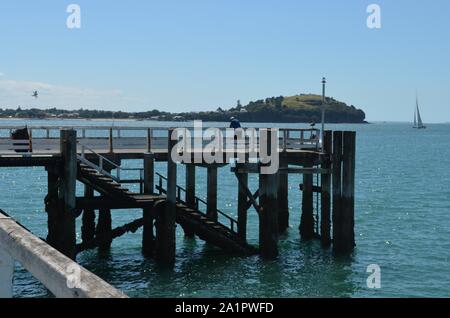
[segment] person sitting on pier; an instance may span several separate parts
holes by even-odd
[[[240,122],[237,118],[233,117],[231,117],[230,120],[230,128],[234,129],[235,131],[234,136],[234,140],[237,141],[238,139],[237,131],[236,130],[241,128],[241,126]]]
[[[12,132],[10,137],[13,141],[13,145],[15,153],[23,153],[32,152],[30,136],[27,125],[23,128],[19,128]]]
[[[238,129],[242,127],[241,126],[240,122],[237,118],[233,117],[231,117],[230,122],[231,120],[230,124],[230,128],[234,129]]]

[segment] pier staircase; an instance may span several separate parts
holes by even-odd
[[[182,188],[177,186],[176,222],[189,232],[193,233],[201,239],[230,253],[242,255],[251,255],[257,253],[257,249],[243,241],[238,236],[237,231],[237,221],[222,212],[218,210],[217,213],[221,219],[229,221],[230,226],[226,226],[218,221],[211,220],[206,214],[199,209],[200,204],[206,205],[206,202],[199,198],[195,198],[195,207],[189,207],[181,196],[187,192]],[[130,207],[151,207],[158,201],[165,200],[166,189],[163,185],[167,179],[161,175],[157,174],[160,180],[156,188],[160,195],[146,195],[133,192],[123,187],[120,178],[121,171],[128,170],[143,170],[141,169],[124,169],[99,154],[95,160],[87,160],[83,150],[82,156],[78,156],[78,170],[77,179],[92,188],[103,196],[113,200],[128,203]],[[116,175],[111,174],[110,170],[116,170]],[[143,171],[141,171],[141,184],[143,181]]]
[[[219,247],[229,252],[247,255],[256,254],[258,250],[244,241],[238,236],[237,229],[237,220],[236,220],[219,210],[216,211],[219,217],[218,221],[213,220],[200,210],[200,204],[206,207],[207,203],[201,199],[195,196],[195,203],[193,207],[188,206],[186,202],[186,190],[177,185],[177,213],[176,220],[183,228],[193,232],[201,239],[211,244]],[[166,188],[163,184],[167,182],[167,178],[159,174],[155,174],[160,178],[156,188],[161,195],[166,194]],[[219,220],[223,220],[231,225],[227,226]]]
[[[78,172],[77,179],[81,182],[88,185],[101,194],[106,196],[128,200],[130,196],[135,194],[127,189],[122,187],[122,185],[110,175],[103,173],[89,166],[84,163],[79,161],[78,166]]]

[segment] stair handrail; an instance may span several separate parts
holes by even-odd
[[[230,230],[235,233],[237,228],[238,222],[237,220],[218,209],[216,207],[216,212],[223,217],[227,219],[230,223]],[[163,180],[167,181],[167,177],[164,176],[159,173],[155,173],[159,178],[159,182],[157,186],[157,191],[158,189],[162,195],[162,192],[166,192],[162,185]],[[184,199],[183,201],[181,197],[181,192],[185,193],[186,196],[187,190],[182,187],[177,185],[177,200],[183,203],[186,203]],[[200,211],[198,207],[198,202],[202,203],[207,206],[207,202],[199,197],[195,196],[196,208],[196,210]],[[205,216],[207,216],[204,212]]]
[[[144,168],[124,168],[105,157],[99,154],[89,147],[81,144],[81,153],[79,156],[77,153],[77,158],[83,163],[96,170],[100,173],[106,176],[111,178],[115,181],[119,183],[122,181],[121,176],[121,171],[139,171],[140,184],[142,184],[144,179]],[[98,158],[100,164],[98,165],[90,161],[86,158],[86,150]],[[114,170],[116,170],[116,177],[104,169],[104,162],[114,167]]]

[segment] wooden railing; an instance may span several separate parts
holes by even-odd
[[[167,131],[172,128],[164,127],[136,127],[116,126],[112,127],[108,126],[72,126],[68,127],[62,126],[29,126],[28,128],[30,135],[30,143],[34,140],[46,140],[59,139],[59,131],[63,129],[75,129],[78,133],[78,140],[102,140],[108,140],[108,144],[103,145],[110,153],[114,152],[116,146],[114,141],[135,138],[140,139],[139,144],[143,148],[135,151],[150,152],[156,150],[153,143],[159,139],[167,141]],[[318,129],[292,129],[278,128],[279,150],[282,151],[308,149],[321,150],[321,131]],[[18,127],[12,126],[0,126],[0,140],[9,139],[10,134]],[[257,146],[259,143],[259,135],[255,130],[250,138],[254,140]],[[217,128],[225,138],[227,128]],[[179,128],[193,131],[194,127]],[[258,128],[249,127],[245,129],[257,130]],[[162,150],[163,144],[160,143],[158,150]],[[54,142],[46,144],[52,144],[52,147],[57,147]],[[127,145],[123,141],[122,146]],[[35,149],[42,152],[43,149]],[[58,149],[51,149],[54,151]]]
[[[78,132],[77,139],[108,139],[109,143],[109,152],[114,152],[114,139],[133,138],[139,137],[146,138],[146,147],[145,151],[150,152],[152,151],[152,140],[155,136],[155,132],[160,131],[162,136],[168,136],[162,132],[166,132],[170,128],[158,127],[137,127],[115,126],[114,127],[108,126],[28,126],[28,130],[30,135],[30,140],[34,133],[34,139],[45,139],[49,140],[54,139],[59,139],[59,132],[62,130],[72,129]],[[0,139],[9,139],[9,136],[19,127],[15,126],[0,126]],[[135,132],[141,132],[143,136],[124,136],[124,131]],[[91,134],[93,133],[103,133],[99,135]],[[93,132],[90,134],[87,132]]]
[[[216,208],[217,215],[221,216],[227,220],[230,224],[229,228],[232,232],[237,233],[238,221]],[[177,185],[176,190],[177,201],[187,205],[186,200],[186,196],[187,190],[182,187]],[[164,182],[167,182],[167,178],[159,173],[156,173],[159,179],[158,183],[156,186],[156,190],[159,191],[159,194],[166,194],[166,189],[164,186]],[[194,207],[191,207],[202,214],[207,217],[206,213],[202,212],[200,209],[200,203],[206,207],[208,205],[206,201],[202,199],[195,196],[194,199]],[[183,197],[184,194],[184,199]]]

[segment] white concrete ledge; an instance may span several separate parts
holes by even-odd
[[[37,279],[43,284],[58,298],[128,298],[125,294],[110,285],[95,275],[88,271],[35,236],[27,231],[13,220],[7,217],[0,210],[0,249],[7,253],[13,259],[19,262]],[[9,268],[7,263],[5,267],[0,267],[0,269]]]
[[[10,255],[0,247],[0,298],[12,298],[12,284],[13,280],[14,262]]]

